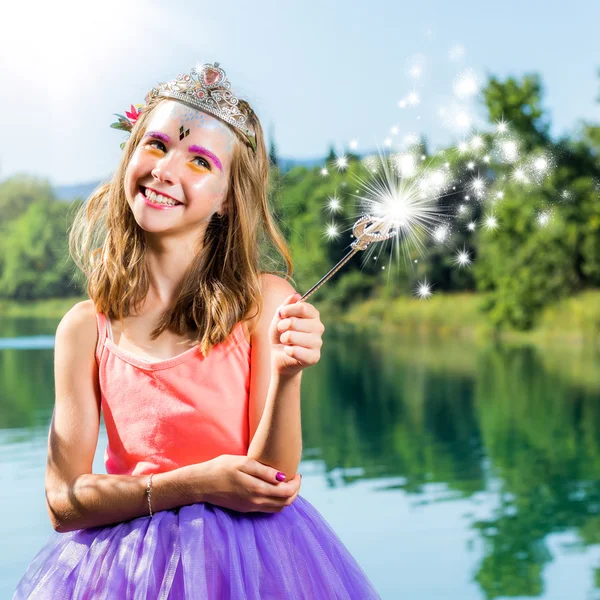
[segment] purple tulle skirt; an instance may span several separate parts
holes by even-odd
[[[279,513],[240,513],[206,503],[198,503],[113,525],[79,530],[67,533],[54,533],[34,559],[19,583],[13,599],[66,600],[193,600],[251,599],[256,600],[318,600],[322,599],[367,600],[380,598],[361,568],[319,512],[299,495],[292,505],[286,507]]]

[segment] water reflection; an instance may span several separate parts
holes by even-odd
[[[547,582],[545,573],[556,552],[555,534],[570,535],[569,547],[581,553],[580,566],[585,569],[583,550],[600,543],[600,377],[595,353],[565,349],[543,350],[525,347],[490,346],[483,348],[462,342],[412,340],[387,333],[368,336],[328,326],[321,363],[305,373],[302,399],[305,465],[321,463],[329,489],[350,489],[360,480],[373,484],[373,506],[378,505],[377,493],[396,490],[426,508],[434,503],[468,501],[473,509],[453,525],[464,529],[469,542],[470,570],[465,575],[483,598],[522,596],[556,598],[556,584]],[[17,451],[26,445],[44,446],[53,402],[53,351],[5,349],[0,351],[0,453],[27,462],[27,452]],[[40,326],[13,324],[8,336],[48,334],[56,324]],[[581,589],[595,594],[592,573]],[[392,573],[398,596],[405,591]],[[475,510],[485,497],[486,511]],[[409,547],[414,540],[393,541]],[[427,574],[429,564],[420,565]]]

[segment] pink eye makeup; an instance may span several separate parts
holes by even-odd
[[[169,143],[171,139],[168,135],[161,132],[155,131],[150,131],[152,132],[148,132],[144,135],[144,139],[145,138],[157,139],[166,143]]]
[[[191,145],[188,150],[192,153],[205,156],[209,158],[215,165],[222,172],[222,165],[218,157],[213,153],[209,150],[203,147],[195,145]]]

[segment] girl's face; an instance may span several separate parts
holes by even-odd
[[[202,225],[206,226],[215,212],[226,213],[223,204],[226,199],[235,134],[217,118],[174,101],[167,101],[160,104],[151,115],[145,134],[135,151],[126,170],[124,183],[127,200],[137,222],[144,231],[155,232],[181,230],[194,230]],[[174,207],[164,203],[170,199],[179,202]]]

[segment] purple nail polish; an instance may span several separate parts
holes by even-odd
[[[276,479],[280,482],[284,481],[286,477],[282,472],[277,472],[276,477]]]

